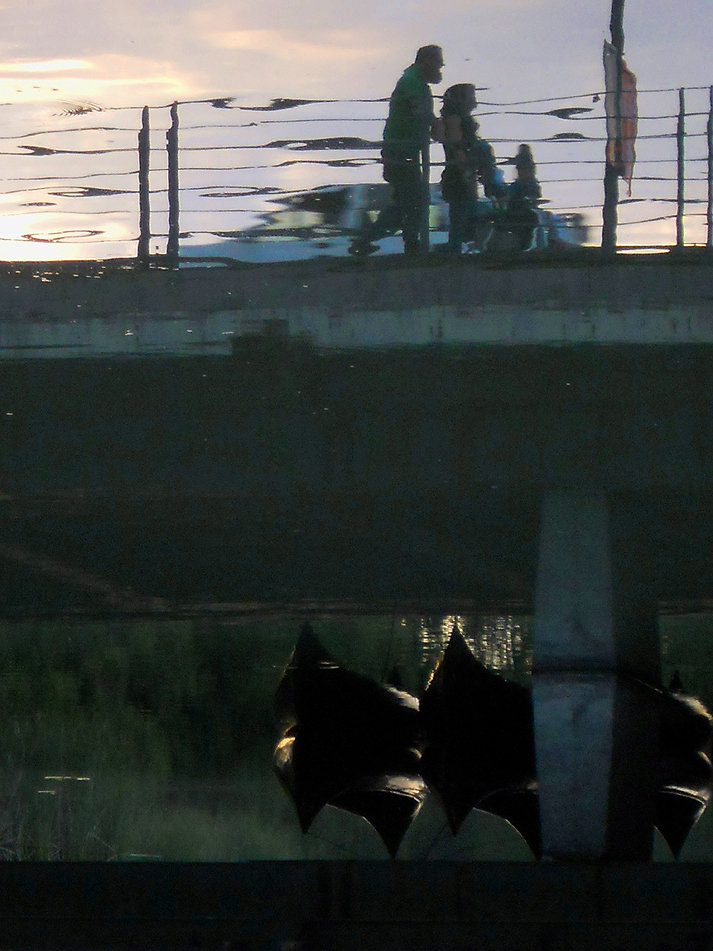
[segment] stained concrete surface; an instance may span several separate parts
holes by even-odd
[[[384,350],[320,350],[304,342],[261,334],[245,337],[228,356],[0,361],[0,558],[10,565],[0,590],[4,611],[114,603],[122,597],[191,602],[457,599],[531,601],[541,492],[552,487],[590,488],[619,498],[641,550],[652,560],[660,600],[709,598],[713,592],[709,528],[713,495],[713,352],[705,345],[598,347],[402,347]]]

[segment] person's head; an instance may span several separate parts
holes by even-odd
[[[443,93],[442,116],[469,114],[477,107],[477,98],[475,86],[471,83],[460,83],[450,87]]]
[[[442,70],[444,65],[442,47],[435,45],[427,45],[419,49],[416,54],[415,63],[422,79],[429,84],[442,82]]]
[[[530,146],[526,144],[521,144],[518,149],[517,153],[511,161],[515,165],[519,178],[531,178],[536,176],[536,167],[532,151]]]

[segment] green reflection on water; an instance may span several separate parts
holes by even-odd
[[[3,623],[0,629],[0,700],[5,714],[0,723],[0,857],[13,860],[115,860],[119,859],[216,860],[311,858],[386,858],[382,844],[367,822],[327,807],[307,836],[300,835],[291,805],[272,772],[271,759],[276,732],[271,699],[296,639],[300,622],[238,624],[212,619],[196,621],[77,623]],[[315,622],[321,640],[341,665],[381,680],[396,666],[407,689],[421,691],[456,624],[477,655],[507,675],[526,679],[529,672],[529,625],[526,619],[396,617],[345,619]],[[503,843],[510,859],[531,857],[518,836],[493,817],[477,814],[454,841],[436,804],[429,801],[407,836],[400,857],[502,857]]]
[[[240,623],[214,619],[195,621],[157,621],[74,624],[3,623],[0,627],[0,699],[4,713],[0,726],[0,857],[9,860],[139,860],[146,859],[224,861],[256,859],[387,859],[381,841],[365,821],[328,806],[306,836],[300,834],[293,809],[272,771],[271,758],[277,732],[272,709],[273,694],[296,640],[300,622]],[[531,619],[527,617],[411,617],[337,619],[313,622],[320,638],[334,659],[349,669],[383,680],[395,666],[406,688],[419,694],[456,626],[480,660],[507,677],[527,684],[531,668]],[[430,796],[404,839],[399,859],[528,860],[532,857],[520,837],[501,819],[474,811],[457,837],[452,838],[436,800]],[[713,617],[661,618],[664,684],[677,668],[687,689],[713,707]],[[713,820],[707,813],[692,833],[681,857],[689,862],[713,859]],[[671,857],[658,839],[654,857],[662,861]]]

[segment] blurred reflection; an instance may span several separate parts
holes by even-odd
[[[426,784],[438,793],[454,836],[473,807],[504,817],[521,833],[537,858],[540,854],[539,816],[535,778],[532,703],[528,689],[493,674],[475,659],[457,630],[453,633],[419,704],[416,697],[340,668],[323,649],[309,624],[305,624],[276,692],[275,706],[284,731],[273,756],[277,772],[294,802],[302,831],[306,833],[320,810],[328,803],[365,817],[379,833],[393,858],[427,796]]]
[[[421,764],[421,771],[429,786],[437,791],[443,802],[450,828],[455,836],[472,808],[497,814],[508,820],[523,836],[536,857],[541,855],[538,805],[536,785],[533,710],[530,692],[524,686],[509,682],[489,671],[475,658],[458,632],[454,630],[444,653],[421,700],[422,724],[427,738]]]
[[[412,704],[444,676],[443,655],[454,630],[470,648],[478,678],[497,671],[497,692],[506,680],[529,687],[531,656],[531,619],[523,616],[341,617],[314,623],[326,656],[338,658],[339,676],[353,685],[352,696],[374,697],[371,715],[345,705],[342,719],[356,730],[384,705],[386,719],[405,726],[406,754],[353,779],[349,795],[341,800],[336,792],[304,834],[295,816],[295,807],[274,775],[272,759],[277,733],[272,701],[294,648],[298,630],[296,621],[244,622],[215,618],[194,621],[0,622],[0,749],[0,860],[137,860],[146,856],[175,861],[326,858],[386,859],[397,839],[385,843],[363,817],[376,801],[409,808],[422,801],[401,842],[398,858],[477,860],[485,858],[531,860],[532,854],[502,815],[515,820],[513,796],[499,793],[468,814],[454,839],[439,795],[423,796],[423,773],[413,770],[414,752],[425,751],[423,735],[412,743]],[[694,692],[710,705],[709,618],[663,618],[664,672],[668,680],[678,668],[681,681],[657,693],[663,715],[661,790],[657,824],[675,850],[688,860],[707,861],[713,856],[713,821],[704,807],[710,792],[708,715],[689,695]],[[371,755],[364,739],[360,743],[365,760]],[[474,731],[478,744],[491,741]],[[382,749],[393,753],[385,734]],[[472,742],[468,727],[462,742]]]
[[[395,855],[410,823],[419,811],[428,791],[419,774],[419,733],[418,702],[410,694],[339,667],[324,650],[309,624],[305,624],[275,695],[275,708],[284,732],[273,756],[278,774],[294,802],[302,831],[306,833],[320,810],[329,803],[367,819],[378,832],[391,855]]]
[[[491,145],[477,135],[478,125],[470,115],[477,106],[476,87],[470,83],[462,83],[448,88],[443,96],[442,129],[445,165],[441,180],[441,192],[449,207],[449,238],[444,250],[460,255],[464,241],[475,241],[480,250],[493,230],[479,213],[478,187],[481,183],[487,197],[497,203],[504,201],[506,193]]]
[[[390,97],[388,115],[383,133],[382,161],[384,179],[392,186],[394,204],[382,212],[373,228],[380,236],[401,229],[406,254],[411,255],[428,248],[419,246],[429,192],[423,178],[429,167],[430,138],[441,138],[441,122],[434,116],[433,98],[429,85],[442,82],[443,54],[439,45],[422,46],[417,52],[414,63],[403,72]]]
[[[364,802],[395,801],[413,811],[423,795],[423,780],[413,769],[413,754],[354,778],[350,794],[339,801],[340,809],[327,805],[304,836],[294,818],[294,808],[272,773],[272,756],[275,740],[273,697],[295,643],[295,622],[241,623],[208,619],[199,621],[154,621],[74,623],[4,622],[0,625],[0,699],[5,715],[0,721],[0,856],[6,859],[117,860],[153,856],[173,861],[351,857],[384,858],[389,854],[377,835],[351,809],[364,816]],[[442,630],[443,618],[363,618],[320,622],[320,638],[347,668],[341,671],[357,696],[362,687],[408,728],[415,694],[421,691],[442,651],[423,642],[423,630]],[[445,819],[439,811],[427,810],[413,824],[399,854],[427,854],[434,842],[443,856]],[[461,618],[462,626],[483,639],[496,621]],[[503,846],[488,833],[477,848],[518,856],[516,844]],[[368,722],[368,718],[344,708],[346,722]],[[393,667],[403,683],[385,688],[379,684],[394,683]]]
[[[531,631],[529,620],[508,616],[484,616],[477,619],[448,615],[437,623],[433,620],[422,618],[419,636],[422,647],[422,664],[431,670],[444,652],[454,630],[461,634],[474,656],[488,668],[523,683],[530,679],[532,662]]]
[[[542,857],[532,695],[528,688],[500,677],[477,661],[454,624],[446,648],[419,699],[340,668],[329,656],[306,623],[278,687],[275,704],[284,732],[274,754],[275,766],[296,807],[302,831],[307,832],[320,810],[329,803],[366,818],[379,833],[393,858],[425,800],[428,788],[437,794],[454,837],[473,810],[494,814],[506,820],[523,836],[535,858]],[[658,778],[654,822],[676,859],[712,795],[711,745],[713,717],[698,699],[685,695],[678,673],[667,689],[637,681],[641,704],[653,700],[657,712],[651,719],[651,731],[658,731],[657,756]]]
[[[241,231],[211,231],[222,243],[200,246],[200,253],[253,261],[299,260],[309,257],[385,254],[399,253],[403,243],[393,216],[389,185],[377,184],[327,186],[294,195],[271,198],[278,210],[261,213],[259,222]],[[556,215],[544,209],[537,209],[537,223],[532,243],[537,247],[559,249],[581,245],[588,237],[582,214]],[[489,199],[483,198],[478,200],[476,229],[469,234],[475,246],[496,250],[514,250],[508,234],[508,220],[503,218],[494,234],[495,207]],[[432,184],[430,191],[429,222],[431,240],[434,247],[447,244],[449,234],[449,213],[438,184]]]

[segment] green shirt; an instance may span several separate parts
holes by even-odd
[[[384,143],[390,147],[417,154],[424,143],[430,142],[430,130],[433,117],[433,97],[429,86],[419,75],[418,66],[414,63],[405,70],[398,82],[390,98],[389,111],[383,134]]]

